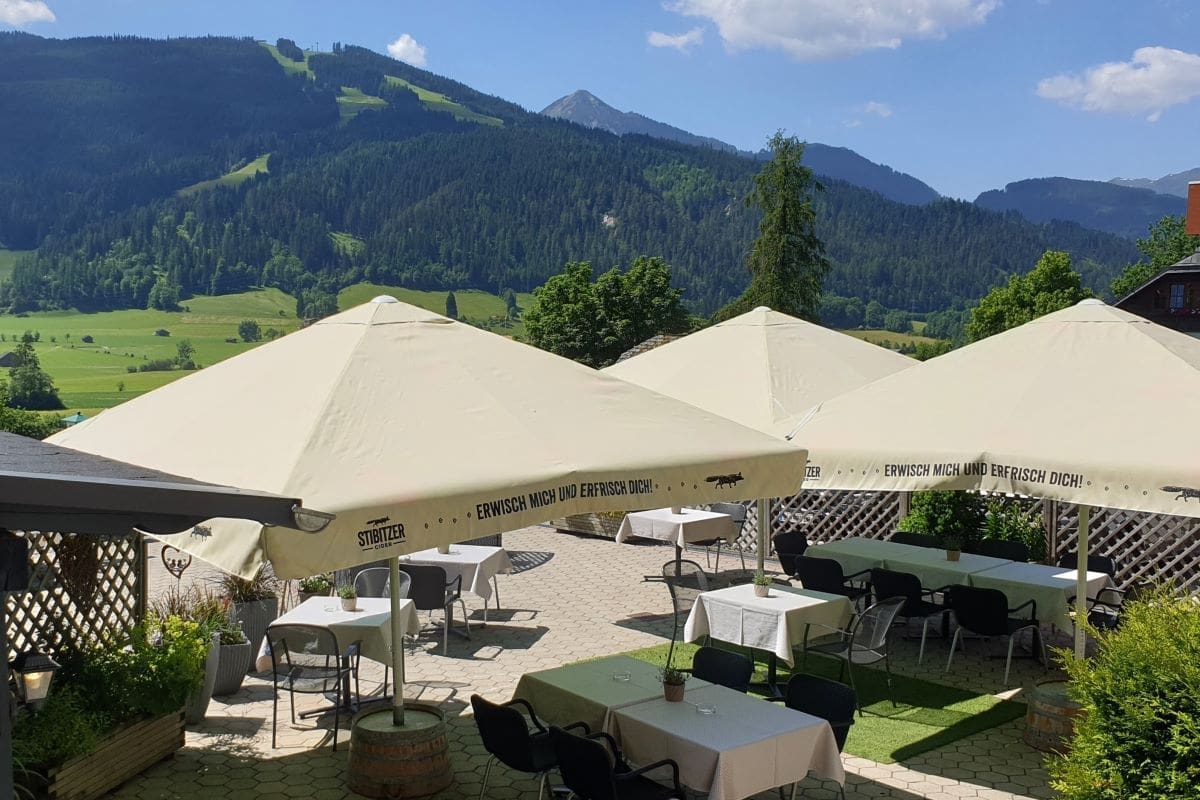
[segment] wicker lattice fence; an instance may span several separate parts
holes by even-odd
[[[25,535],[29,542],[30,584],[28,591],[7,594],[7,618],[9,658],[35,645],[44,645],[53,653],[65,642],[93,642],[128,631],[142,616],[141,586],[143,571],[141,536],[134,535],[115,538],[33,533]]]

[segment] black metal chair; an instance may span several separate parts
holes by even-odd
[[[547,728],[538,718],[531,705],[526,700],[516,699],[500,704],[492,703],[474,693],[471,700],[475,721],[484,747],[490,755],[484,773],[479,800],[485,798],[491,770],[496,760],[516,771],[534,774],[538,777],[539,800],[543,797],[549,773],[557,764],[553,745]],[[580,728],[586,733],[591,732],[584,722],[564,726],[564,730]],[[527,714],[522,714],[519,708],[523,708]]]
[[[792,576],[799,580],[803,588],[826,593],[843,595],[855,602],[870,595],[870,586],[852,586],[849,581],[870,574],[869,569],[845,575],[839,562],[833,559],[804,556],[793,557],[793,569]]]
[[[989,539],[985,538],[973,545],[970,552],[980,555],[1004,559],[1017,562],[1028,562],[1030,558],[1029,548],[1025,543],[1015,540]]]
[[[804,645],[804,663],[810,651],[839,659],[839,681],[844,673],[849,675],[849,687],[856,691],[853,672],[853,664],[866,665],[884,661],[889,696],[894,704],[888,644],[889,635],[896,617],[906,601],[906,597],[898,596],[882,600],[872,605],[855,618],[849,628],[840,630],[813,623],[805,626]],[[837,633],[837,639],[831,642],[809,645],[809,634],[812,627],[824,628]]]
[[[601,732],[580,736],[551,725],[550,735],[561,776],[565,785],[580,800],[686,800],[687,796],[680,782],[678,764],[670,759],[664,759],[633,769],[628,765],[611,736]],[[645,776],[647,772],[663,768],[670,768],[672,786],[666,786]]]
[[[696,562],[688,560],[672,560],[663,564],[661,571],[663,581],[667,586],[672,600],[674,624],[667,663],[671,663],[670,659],[679,634],[686,622],[687,618],[700,594],[711,589],[708,577],[702,566]]]
[[[916,532],[902,531],[895,531],[891,537],[891,541],[902,544],[936,549],[941,547],[941,540],[935,535]]]
[[[354,578],[353,584],[359,597],[370,597],[381,598],[390,596],[390,569],[386,567],[371,567],[359,571]],[[402,598],[407,598],[410,589],[411,579],[406,572],[399,575],[398,596]]]
[[[706,566],[709,562],[709,547],[716,547],[716,564],[715,571],[719,572],[720,549],[722,545],[737,550],[742,570],[746,570],[744,551],[738,544],[738,539],[743,528],[747,517],[747,507],[741,503],[719,502],[710,505],[710,511],[727,515],[731,517],[735,530],[732,541],[719,537],[714,539],[692,542],[706,548]]]
[[[348,690],[350,678],[354,678],[356,699],[358,695],[357,675],[358,647],[357,641],[344,651],[340,648],[336,635],[326,627],[297,624],[269,625],[266,633],[272,664],[273,699],[272,716],[272,748],[276,747],[278,693],[281,687],[288,692],[292,724],[296,723],[294,694],[334,694],[334,715],[333,748],[336,752],[339,727],[338,716],[343,709],[343,693]]]
[[[694,677],[744,693],[748,691],[753,671],[753,661],[744,654],[709,646],[702,646],[694,654],[691,672]]]
[[[1099,591],[1096,597],[1086,598],[1087,610],[1087,618],[1092,627],[1102,631],[1111,631],[1120,627],[1126,604],[1142,597],[1153,590],[1153,582],[1142,580],[1132,584],[1124,590],[1113,587],[1107,587]],[[1076,595],[1068,597],[1068,606],[1074,610]]]
[[[839,753],[843,751],[850,727],[854,724],[854,715],[858,704],[856,692],[852,688],[841,683],[817,676],[802,673],[791,676],[782,699],[788,708],[827,720],[832,728]],[[791,797],[795,800],[797,784],[793,783]],[[845,799],[845,788],[839,784],[840,796]]]
[[[1105,555],[1089,554],[1087,558],[1087,571],[1104,573],[1115,579],[1117,571],[1117,566],[1114,558]],[[1066,569],[1077,569],[1078,561],[1078,554],[1073,552],[1064,554],[1058,559],[1057,566]]]
[[[1032,599],[1013,608],[1009,607],[1007,597],[1003,591],[996,589],[961,586],[954,586],[948,590],[947,603],[952,608],[958,627],[953,638],[945,672],[950,670],[955,649],[961,639],[963,630],[985,637],[1006,636],[1008,643],[1004,682],[1007,686],[1011,664],[1012,652],[1016,634],[1027,629],[1031,630],[1035,651],[1040,647],[1043,664],[1047,663],[1036,612],[1036,602]],[[1014,617],[1010,615],[1029,608],[1029,617]]]
[[[932,589],[923,588],[919,578],[914,574],[878,568],[871,570],[871,587],[877,598],[904,597],[905,602],[896,616],[904,618],[906,622],[914,618],[923,619],[918,664],[922,662],[926,641],[928,624],[931,618],[943,616],[950,611],[947,607],[934,601],[933,597],[948,590],[948,586]]]
[[[794,531],[776,534],[772,537],[772,541],[776,555],[785,574],[794,575],[795,558],[803,555],[808,545],[807,539],[803,533]]]
[[[444,655],[448,655],[448,637],[453,624],[453,607],[456,602],[462,607],[465,630],[464,637],[470,638],[469,620],[461,592],[462,575],[456,575],[454,579],[447,581],[445,569],[439,566],[406,564],[400,567],[401,572],[406,574],[410,577],[409,597],[413,602],[416,610],[431,612],[441,610],[444,615]]]

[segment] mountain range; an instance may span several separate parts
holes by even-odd
[[[1187,196],[1189,182],[1200,181],[1200,167],[1180,172],[1169,174],[1158,179],[1138,178],[1134,179],[1116,178],[1111,179],[1110,183],[1133,188],[1149,189],[1164,194],[1173,195],[1186,198]]]
[[[1012,182],[1002,190],[993,190],[982,193],[975,200],[976,205],[993,210],[1015,210],[1033,222],[1047,222],[1053,220],[1070,220],[1091,228],[1110,232],[1133,239],[1146,236],[1150,225],[1167,215],[1179,216],[1184,213],[1186,204],[1182,197],[1159,193],[1148,188],[1136,188],[1104,182],[1053,177]]]
[[[757,232],[759,213],[744,203],[761,162],[724,149],[636,134],[618,135],[543,116],[455,81],[359,47],[337,44],[330,53],[305,52],[285,38],[272,45],[247,38],[213,37],[158,40],[119,36],[56,40],[20,33],[0,33],[0,215],[0,244],[26,251],[0,289],[0,305],[16,311],[44,308],[138,308],[181,294],[224,294],[264,285],[277,287],[316,304],[343,286],[366,280],[423,289],[531,290],[575,260],[606,269],[644,254],[663,256],[692,310],[707,314],[742,291],[748,280],[744,261]],[[816,193],[817,229],[832,266],[826,292],[911,312],[965,307],[1014,273],[1027,271],[1046,249],[1068,250],[1088,284],[1099,290],[1138,254],[1131,241],[1064,221],[1037,223],[954,199],[908,204],[822,171],[824,190]],[[830,147],[852,165],[860,157]]]

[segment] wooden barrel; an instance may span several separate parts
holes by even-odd
[[[1037,684],[1030,693],[1026,719],[1026,728],[1023,738],[1026,743],[1041,751],[1064,752],[1069,746],[1075,719],[1081,712],[1079,704],[1072,700],[1067,693],[1067,683],[1063,681],[1048,681]]]
[[[436,706],[421,704],[406,704],[404,727],[392,726],[392,708],[362,712],[353,721],[347,772],[347,787],[356,793],[373,798],[415,798],[428,796],[447,788],[452,781],[444,715]]]

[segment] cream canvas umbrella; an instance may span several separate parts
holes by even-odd
[[[764,307],[751,311],[612,365],[603,372],[686,402],[755,429],[782,437],[791,431],[799,414],[820,402],[917,364],[915,360],[883,348]],[[766,500],[760,500],[758,566],[762,570],[770,523]]]
[[[1192,418],[1200,403],[1200,341],[1092,299],[939,357],[816,406],[797,423],[791,438],[811,451],[807,483],[817,488],[887,491],[976,490],[1022,494],[1080,505],[1078,614],[1084,610],[1088,515],[1092,506],[1200,517],[1200,432]],[[1082,656],[1082,628],[1078,628],[1075,649]]]
[[[213,520],[200,532],[162,539],[230,572],[248,576],[269,559],[280,578],[299,577],[390,557],[394,572],[399,554],[496,533],[572,513],[625,510],[736,497],[746,491],[769,495],[797,491],[804,475],[805,453],[801,448],[551,354],[383,296],[134,399],[55,435],[54,442],[196,478],[303,496],[312,506],[338,515],[319,536],[228,520]]]

